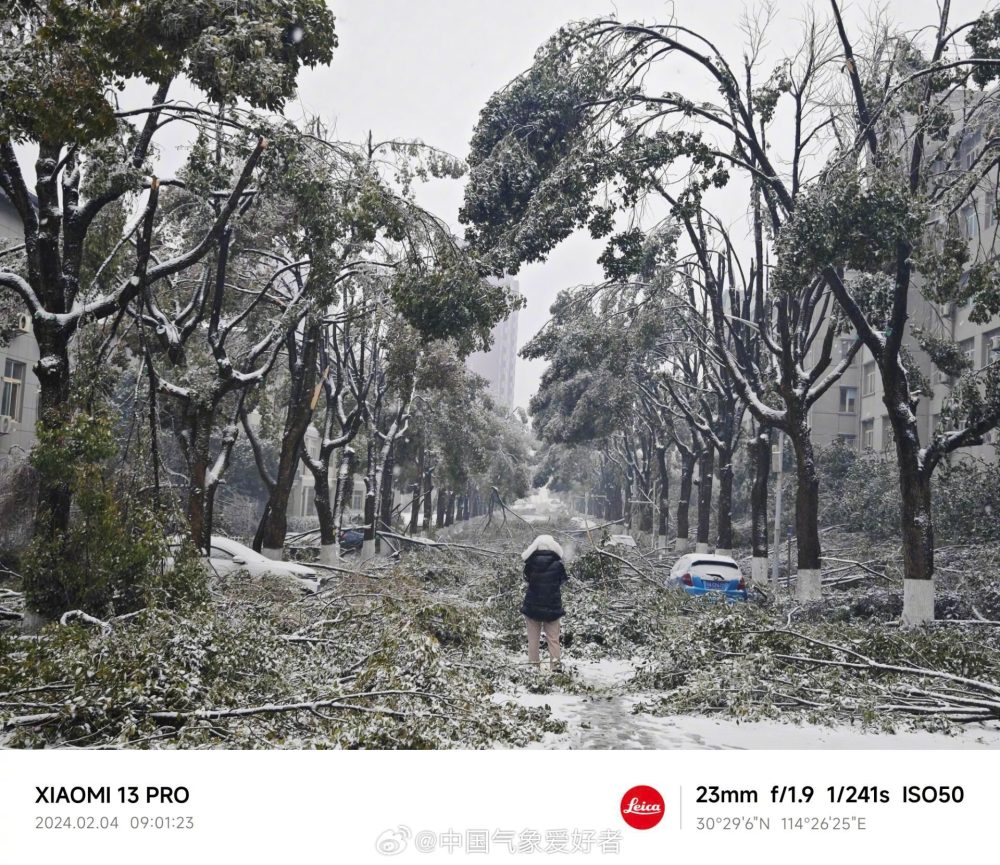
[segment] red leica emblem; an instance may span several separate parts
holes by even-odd
[[[649,829],[657,825],[664,816],[665,808],[664,799],[656,789],[650,786],[640,785],[629,789],[622,798],[620,806],[622,817],[630,827],[642,830]]]

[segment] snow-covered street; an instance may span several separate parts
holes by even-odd
[[[659,716],[634,711],[637,704],[658,700],[657,694],[624,693],[621,686],[635,670],[628,661],[585,662],[568,659],[564,669],[583,686],[569,691],[554,685],[555,680],[545,670],[539,674],[540,680],[553,682],[550,693],[535,693],[525,690],[512,695],[498,695],[497,700],[511,699],[521,705],[531,707],[548,706],[555,717],[568,725],[565,734],[547,733],[541,741],[528,747],[546,749],[959,749],[1000,747],[1000,726],[973,725],[955,736],[921,731],[898,732],[891,734],[866,732],[843,724],[834,726],[798,725],[773,721],[751,721],[739,723],[733,720],[691,715]]]

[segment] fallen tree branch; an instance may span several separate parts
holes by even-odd
[[[59,621],[60,625],[66,626],[70,621],[77,620],[100,627],[102,631],[105,635],[111,633],[112,627],[110,623],[99,619],[78,609],[63,613]]]

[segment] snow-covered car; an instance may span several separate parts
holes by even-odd
[[[675,563],[668,578],[668,584],[679,587],[689,594],[700,596],[723,596],[728,600],[748,600],[748,594],[745,581],[737,562],[730,557],[709,554],[691,553],[683,556]]]
[[[290,578],[300,588],[309,592],[315,592],[319,585],[319,574],[312,568],[298,563],[273,560],[234,540],[220,536],[211,536],[210,555],[204,558],[206,566],[210,571],[220,575],[226,575],[241,570],[247,571],[251,577],[261,577],[267,575]],[[171,543],[172,553],[176,548],[176,543]]]

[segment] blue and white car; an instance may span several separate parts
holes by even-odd
[[[736,561],[731,557],[699,553],[691,553],[683,556],[675,563],[668,578],[668,584],[681,588],[690,595],[717,597],[723,597],[727,600],[746,601],[748,596],[745,580]]]

